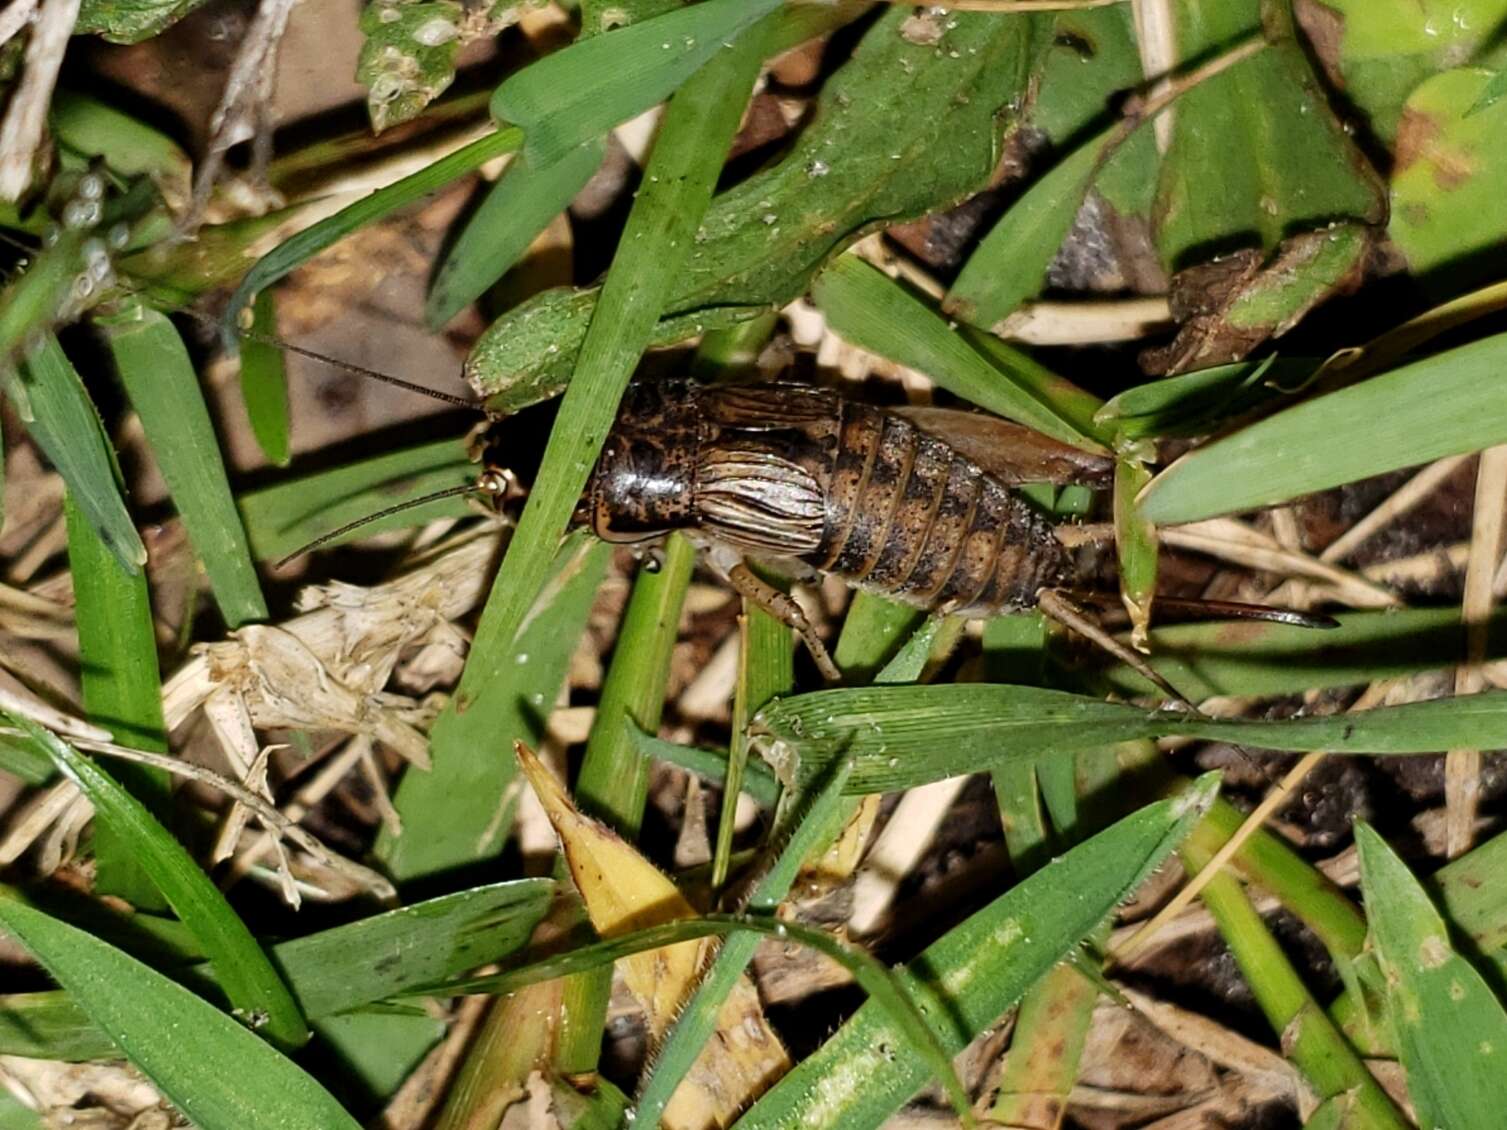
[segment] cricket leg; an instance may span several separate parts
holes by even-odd
[[[1138,653],[1112,636],[1063,590],[1047,588],[1037,593],[1038,607],[1045,616],[1082,636],[1133,669],[1176,702],[1195,714],[1199,711]]]
[[[843,676],[797,602],[788,594],[762,580],[744,563],[740,562],[729,569],[727,575],[729,582],[739,594],[791,628],[799,634],[824,678],[833,683],[841,683]]]

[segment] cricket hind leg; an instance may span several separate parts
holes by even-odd
[[[843,676],[804,612],[794,598],[757,576],[743,560],[725,570],[728,581],[739,594],[797,632],[804,643],[824,678],[831,683],[842,683]]]
[[[1076,601],[1071,590],[1056,588],[1044,588],[1037,593],[1038,608],[1047,617],[1085,638],[1131,668],[1182,707],[1194,714],[1200,713],[1196,706],[1149,664],[1145,657],[1110,634]]]

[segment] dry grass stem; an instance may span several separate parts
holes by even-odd
[[[964,777],[952,777],[908,790],[902,797],[854,878],[849,928],[854,936],[861,937],[872,933],[886,916],[902,881],[922,860],[968,779]]]
[[[46,119],[53,92],[69,39],[80,8],[80,0],[43,0],[34,22],[26,50],[21,78],[11,94],[0,129],[0,200],[15,202],[28,190],[46,138]]]
[[[1467,561],[1461,616],[1466,629],[1466,655],[1454,678],[1456,695],[1477,694],[1485,685],[1481,667],[1486,653],[1488,625],[1493,605],[1493,583],[1503,556],[1504,503],[1507,499],[1507,445],[1491,448],[1481,454],[1477,474],[1470,554]],[[1479,750],[1450,750],[1445,759],[1445,788],[1447,817],[1446,852],[1451,859],[1462,854],[1472,845],[1479,799],[1481,759]]]
[[[1173,547],[1197,551],[1253,570],[1323,581],[1330,585],[1340,599],[1354,607],[1375,608],[1401,606],[1401,599],[1382,586],[1305,553],[1284,548],[1276,540],[1234,519],[1212,519],[1186,525],[1166,528],[1160,531],[1163,543]]]

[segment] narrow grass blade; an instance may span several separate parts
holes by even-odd
[[[1420,1125],[1464,1128],[1492,1125],[1507,1107],[1507,1075],[1498,1069],[1496,1055],[1507,1046],[1507,1011],[1476,968],[1452,948],[1447,925],[1421,885],[1387,843],[1370,825],[1358,821],[1355,829],[1370,935],[1386,977],[1388,1013],[1397,1036],[1400,1057],[1407,1074],[1409,1096],[1418,1112]]]
[[[974,249],[946,296],[944,310],[972,324],[988,330],[1042,289],[1049,264],[1066,237],[1086,195],[1115,144],[1122,139],[1123,131],[1117,127],[1076,148],[1028,187]]]
[[[1293,406],[1187,454],[1162,472],[1143,494],[1143,512],[1148,519],[1163,524],[1186,522],[1232,512],[1263,507],[1370,476],[1507,442],[1507,385],[1495,378],[1507,362],[1507,334],[1498,334]]]
[[[328,532],[387,507],[433,492],[474,482],[477,470],[466,454],[464,439],[455,438],[419,445],[239,495],[238,506],[254,554],[262,560],[282,558]],[[450,497],[370,522],[332,544],[367,537],[384,531],[418,525],[443,517],[460,517],[470,512],[464,498]]]
[[[1152,711],[1081,695],[1025,686],[957,684],[942,686],[873,687],[818,691],[771,703],[755,720],[778,774],[793,768],[799,781],[810,781],[839,757],[855,760],[850,789],[864,793],[910,788],[937,779],[984,770],[1007,761],[1049,753],[1066,753],[1122,741],[1182,735],[1293,752],[1325,749],[1336,754],[1424,754],[1452,748],[1501,748],[1507,745],[1507,691],[1384,707],[1354,714],[1268,720],[1208,719],[1168,710]]]
[[[646,733],[626,722],[630,729],[633,742],[641,755],[666,762],[696,774],[713,784],[723,785],[726,779],[728,758],[725,750],[704,749],[671,742]],[[779,796],[780,785],[766,765],[756,759],[746,765],[742,785],[743,793],[765,808],[773,808]]]
[[[220,892],[179,843],[153,818],[146,808],[100,768],[57,737],[24,718],[11,719],[54,759],[59,769],[73,781],[94,806],[96,821],[132,847],[140,864],[203,947],[229,1000],[249,1018],[254,1017],[270,1039],[284,1047],[297,1047],[307,1040],[308,1032],[296,1001],[251,933]],[[96,1014],[96,1020],[119,1041],[120,1034]],[[80,994],[80,1002],[88,1008],[88,997]],[[65,988],[71,988],[66,979],[59,977]]]
[[[287,465],[291,457],[289,402],[283,352],[270,342],[279,338],[274,291],[265,288],[256,295],[251,305],[251,327],[254,334],[242,343],[240,358],[240,387],[254,437],[269,462],[280,467]]]
[[[55,338],[49,333],[28,353],[17,383],[24,401],[16,405],[30,435],[62,477],[81,512],[125,570],[135,574],[146,561],[146,553],[122,499],[112,450],[96,411],[78,375]]]
[[[268,617],[245,533],[230,488],[215,432],[190,358],[176,328],[165,315],[133,302],[120,312],[95,321],[104,328],[116,366],[192,544],[205,569],[215,598],[228,627]]]
[[[477,887],[271,946],[270,954],[308,1018],[317,1023],[385,999],[394,998],[507,956],[525,946],[555,896],[556,884],[544,879],[523,879]],[[111,1058],[118,1054],[113,1041],[94,1025],[74,997],[57,991],[0,997],[0,1052],[72,1061]],[[184,979],[198,985],[202,969],[187,971]]]
[[[69,561],[75,592],[75,619],[79,640],[83,705],[90,720],[110,730],[119,743],[161,754],[168,750],[161,703],[161,684],[152,611],[144,573],[125,571],[81,514],[71,494],[65,498]],[[97,887],[101,893],[118,896],[140,909],[155,910],[165,906],[157,887],[139,863],[134,844],[110,825],[96,831]],[[120,764],[111,772],[135,797],[164,819],[170,811],[169,781],[164,773],[142,766]]]
[[[1138,648],[1146,646],[1155,595],[1159,555],[1159,546],[1155,526],[1144,518],[1136,501],[1138,494],[1150,480],[1151,473],[1142,460],[1132,455],[1122,455],[1117,459],[1113,495],[1113,517],[1121,599],[1131,618],[1132,645]]]
[[[947,1051],[954,1054],[1019,999],[1022,993],[1095,927],[1180,842],[1214,796],[1214,781],[1206,779],[1179,799],[1151,804],[1067,852],[1046,870],[1034,874],[935,942],[906,968],[905,979],[924,1002],[923,1010]],[[904,1037],[873,1002],[863,1006],[836,1034],[781,1081],[739,1121],[740,1130],[801,1126],[851,1130],[880,1126],[924,1082],[928,1067],[917,1057],[906,1054]]]
[[[59,231],[56,243],[43,249],[33,258],[29,267],[0,291],[0,365],[7,365],[38,349],[38,334],[50,334],[71,301],[74,284],[84,264],[81,252],[85,233],[78,228],[66,227]],[[30,420],[31,414],[23,402],[16,406],[23,420]]]
[[[435,758],[476,756],[477,749],[496,748],[505,714],[511,709],[515,636],[544,579],[552,555],[614,419],[621,396],[646,345],[693,241],[762,59],[760,36],[752,35],[694,77],[668,109],[606,281],[530,495],[480,621],[472,651],[456,693],[430,732]]]
[[[563,211],[600,165],[605,150],[601,140],[592,139],[562,155],[559,160],[541,166],[530,156],[515,157],[465,224],[435,276],[425,306],[425,321],[436,330],[483,294],[521,258],[531,243],[556,215]]]
[[[403,774],[393,800],[404,826],[401,834],[380,833],[375,850],[394,880],[407,882],[492,859],[500,853],[510,833],[516,796],[516,763],[507,744],[516,738],[537,743],[561,687],[610,556],[610,546],[573,538],[558,553],[554,573],[505,658],[508,693],[498,695],[491,718],[493,729],[471,747],[432,744],[432,769]]]
[[[521,130],[503,128],[485,136],[386,187],[377,190],[284,241],[258,261],[245,276],[231,296],[222,321],[222,333],[229,348],[235,348],[241,313],[259,291],[284,277],[323,250],[358,229],[418,200],[495,158],[516,151],[524,138]]]
[[[11,898],[0,898],[0,924],[38,958],[63,988],[73,995],[130,1059],[201,1130],[240,1130],[261,1126],[318,1126],[325,1130],[357,1130],[358,1125],[315,1080],[235,1020],[142,963],[79,930]]]
[[[1061,441],[1091,451],[1104,450],[1093,437],[1097,429],[1092,417],[1099,403],[1024,354],[998,343],[1008,356],[992,357],[975,348],[969,338],[904,286],[853,255],[840,256],[814,280],[811,295],[833,330],[853,344],[925,373],[949,391]]]
[[[605,134],[612,127],[665,100],[702,67],[720,57],[737,38],[779,5],[781,0],[706,0],[600,36],[585,38],[526,67],[503,82],[492,97],[492,114],[498,121],[524,127],[527,154],[541,166],[551,164],[576,147]]]

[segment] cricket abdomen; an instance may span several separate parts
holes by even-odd
[[[864,405],[843,401],[840,445],[834,465],[822,546],[802,559],[820,570],[837,574],[850,584],[920,608],[988,615],[1034,606],[1038,589],[1061,583],[1069,564],[1047,521],[1015,493],[950,446],[898,416]]]

